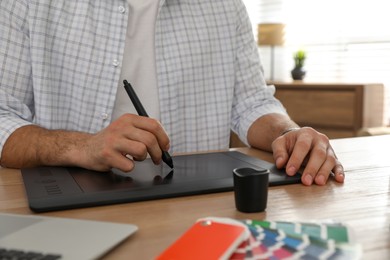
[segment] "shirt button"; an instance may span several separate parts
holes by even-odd
[[[101,118],[104,120],[108,119],[108,114],[106,113],[101,113]]]
[[[124,6],[119,6],[118,9],[120,13],[124,13],[126,10]]]
[[[119,65],[119,61],[116,59],[114,59],[112,63],[113,66],[117,67]]]

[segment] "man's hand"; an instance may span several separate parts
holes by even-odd
[[[161,124],[156,120],[151,118],[130,114],[125,114],[111,124],[106,128],[89,138],[86,143],[85,150],[85,160],[87,164],[82,166],[86,168],[92,168],[98,170],[108,170],[111,168],[117,168],[123,171],[127,172],[132,170],[134,166],[134,162],[129,157],[135,160],[140,161],[144,160],[148,153],[156,165],[161,162],[162,150],[168,151],[169,147],[169,139]]]
[[[134,166],[133,160],[144,160],[149,153],[153,161],[156,165],[161,162],[162,150],[167,151],[169,148],[169,139],[161,124],[156,120],[151,118],[130,114],[125,114],[115,121],[111,123],[108,127],[95,134],[72,131],[58,130],[50,130],[34,125],[29,125],[21,127],[12,133],[4,145],[0,163],[2,167],[19,168],[42,166],[76,166],[99,171],[106,171],[112,168],[117,168],[123,171],[127,172],[132,170]]]
[[[327,181],[330,175],[334,175],[336,182],[344,182],[344,171],[342,165],[338,160],[326,136],[309,127],[305,127],[301,128],[286,115],[278,114],[267,114],[257,119],[251,126],[248,131],[248,142],[252,147],[273,152],[274,159],[278,168],[285,167],[288,175],[295,175],[299,169],[303,169],[302,178],[302,184],[309,185],[315,183],[319,185],[324,185]],[[283,134],[284,131],[290,128],[298,128],[292,131]]]
[[[277,167],[281,168],[285,167],[288,175],[295,175],[300,168],[304,168],[302,175],[302,183],[306,185],[310,185],[313,183],[320,185],[324,185],[331,174],[334,175],[336,181],[341,183],[344,182],[344,171],[342,165],[338,160],[326,136],[309,127],[304,127],[286,133],[275,139],[272,144],[273,155]]]

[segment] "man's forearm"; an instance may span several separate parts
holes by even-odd
[[[2,167],[16,168],[31,167],[42,165],[78,165],[82,159],[81,149],[90,135],[85,133],[59,130],[49,130],[33,125],[28,125],[17,129],[7,140],[3,148],[0,163]]]
[[[251,146],[260,149],[268,151],[272,151],[272,142],[278,137],[286,130],[290,128],[298,127],[299,126],[288,117],[288,116],[280,114],[269,114],[264,116],[263,116],[256,120],[251,126],[248,131],[248,141]]]

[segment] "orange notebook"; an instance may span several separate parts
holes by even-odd
[[[200,259],[205,260],[228,259],[239,245],[245,240],[248,234],[247,232],[247,228],[244,226],[221,222],[216,219],[204,219],[198,221],[177,240],[160,255],[155,259],[160,260],[180,260],[184,259],[189,260],[194,259],[198,260]]]

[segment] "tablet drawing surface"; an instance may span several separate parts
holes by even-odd
[[[109,172],[96,172],[80,168],[62,167],[40,167],[28,169],[22,169],[22,173],[30,208],[37,212],[103,205],[191,195],[233,190],[233,169],[243,167],[249,167],[257,169],[270,169],[269,182],[270,186],[296,183],[300,183],[300,175],[289,177],[283,170],[279,170],[271,163],[234,151],[173,156],[174,164],[174,171],[164,164],[156,165],[149,158],[142,162],[136,162],[135,168],[128,174],[115,169]]]

